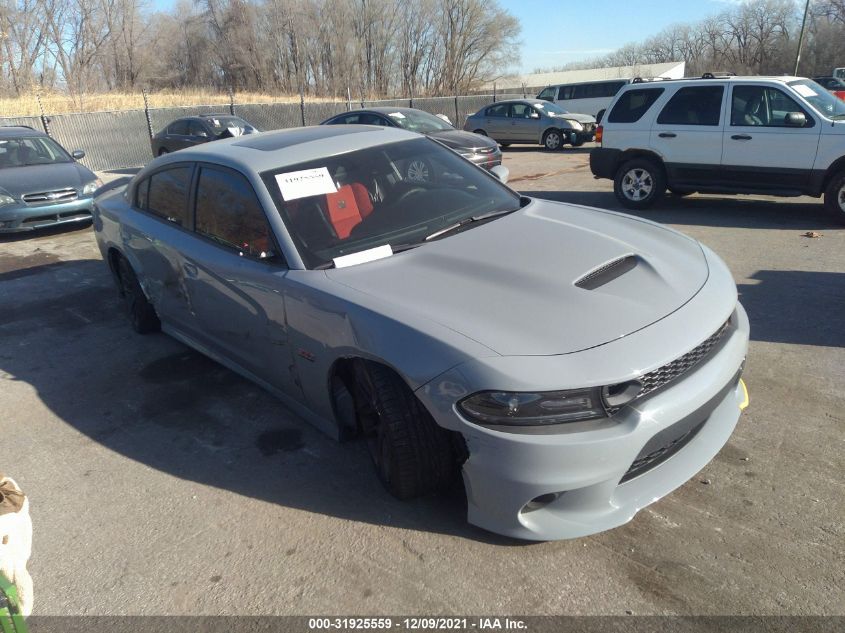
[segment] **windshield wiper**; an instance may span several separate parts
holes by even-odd
[[[468,217],[453,224],[437,231],[425,237],[423,241],[430,241],[451,233],[469,224],[484,221],[512,213],[519,209],[509,209],[507,210],[501,210],[475,216]]]

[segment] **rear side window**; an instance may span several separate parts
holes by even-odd
[[[692,86],[682,88],[671,98],[660,113],[657,119],[657,124],[717,126],[720,120],[722,100],[724,92],[724,86]]]
[[[169,126],[168,130],[168,134],[179,135],[188,135],[188,124],[187,120],[180,120],[174,122]]]
[[[485,115],[489,117],[508,117],[509,105],[507,104],[500,104],[489,107],[485,112]]]
[[[633,89],[628,91],[621,95],[613,107],[607,119],[609,122],[624,123],[632,123],[638,121],[660,96],[664,93],[664,88],[645,88],[643,89]]]
[[[200,172],[197,190],[196,205],[196,232],[206,236],[218,243],[234,250],[241,255],[258,259],[266,257],[273,249],[270,229],[263,210],[251,184],[243,175],[233,172],[203,167]]]
[[[193,168],[189,166],[181,166],[154,173],[149,180],[146,210],[155,215],[163,218],[180,226],[188,227],[188,195]]]

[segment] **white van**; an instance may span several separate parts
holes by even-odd
[[[618,92],[626,85],[632,81],[631,79],[615,79],[609,80],[552,85],[547,87],[538,94],[536,98],[556,103],[569,112],[589,114],[597,118],[600,111],[606,109]]]

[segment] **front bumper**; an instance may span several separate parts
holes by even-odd
[[[30,205],[21,204],[0,209],[0,233],[24,232],[59,225],[90,221],[92,217],[93,196],[82,196],[72,201],[53,204],[35,205]]]
[[[487,153],[462,153],[461,155],[478,166],[488,170],[497,165],[501,165],[502,161],[502,151],[497,147],[493,152]]]
[[[685,307],[644,330],[597,348],[560,356],[486,359],[483,364],[454,367],[416,392],[440,425],[463,435],[469,456],[463,466],[469,522],[492,532],[527,540],[550,540],[579,537],[617,527],[631,520],[637,512],[688,481],[720,451],[734,430],[747,397],[740,376],[748,346],[749,322],[743,307],[723,291],[731,282],[726,271],[710,271],[721,280],[707,284]],[[713,353],[675,380],[605,420],[575,424],[557,433],[505,432],[473,424],[458,413],[454,403],[478,389],[498,388],[506,376],[516,376],[520,382],[504,384],[501,389],[548,391],[578,384],[570,381],[572,375],[590,376],[589,385],[611,384],[621,365],[627,370],[648,366],[644,360],[673,340],[691,350],[699,343],[690,332],[690,312],[728,315],[732,307],[731,324]],[[659,366],[673,359],[664,357]]]

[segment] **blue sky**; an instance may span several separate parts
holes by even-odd
[[[522,72],[530,72],[539,67],[551,67],[598,56],[616,49],[627,43],[640,41],[675,23],[692,22],[720,12],[729,7],[732,0],[590,0],[583,2],[561,0],[499,0],[501,5],[522,23]]]

